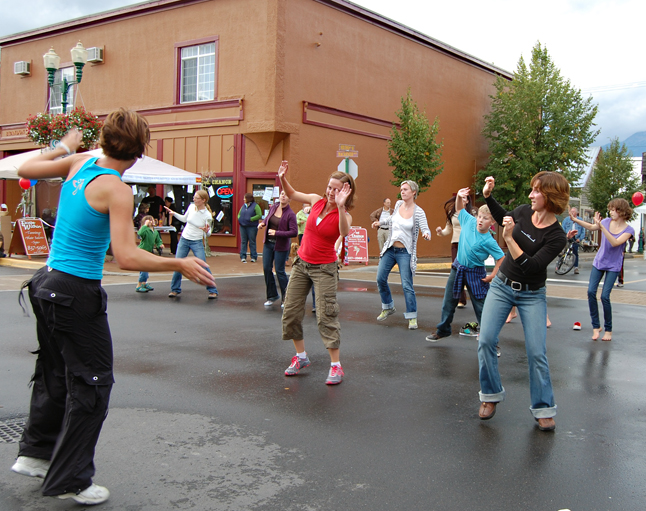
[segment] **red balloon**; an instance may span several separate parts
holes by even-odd
[[[632,197],[632,201],[635,206],[640,206],[644,201],[644,195],[640,192],[635,192]]]
[[[19,181],[19,185],[22,189],[26,190],[30,188],[31,187],[31,183],[29,179],[21,178]]]

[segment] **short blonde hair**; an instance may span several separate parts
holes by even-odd
[[[405,183],[409,186],[411,190],[414,194],[414,198],[416,199],[418,195],[419,191],[419,187],[417,183],[411,180],[405,180],[400,183],[400,189]]]
[[[486,204],[481,206],[478,209],[478,214],[482,213],[482,215],[487,215],[493,217],[489,208]]]

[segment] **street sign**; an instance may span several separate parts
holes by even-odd
[[[354,145],[344,144],[339,144],[339,148],[337,152],[337,157],[344,158],[358,158],[359,154]]]
[[[349,174],[354,178],[352,179],[357,179],[358,175],[358,165],[352,160],[346,157],[339,165],[337,169],[341,172]]]

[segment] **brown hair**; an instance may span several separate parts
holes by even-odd
[[[143,213],[148,212],[150,208],[150,204],[142,202],[141,202],[138,207],[138,213]]]
[[[145,215],[141,220],[141,225],[144,225],[148,220],[152,220],[154,225],[154,217],[150,215]]]
[[[611,200],[608,204],[608,210],[615,209],[618,214],[626,221],[632,217],[633,211],[628,202],[628,201],[622,198],[616,198]]]
[[[244,199],[247,200],[245,201],[249,203],[254,201],[253,193],[249,192],[247,192],[246,194],[245,192]]]
[[[456,196],[454,195],[453,197],[446,201],[444,205],[444,209],[446,216],[448,224],[452,224],[452,218],[456,211]],[[463,202],[464,209],[469,213],[471,213],[471,198],[468,194],[466,203]]]
[[[532,188],[536,188],[543,196],[545,200],[545,208],[547,211],[558,215],[562,213],[567,209],[569,202],[570,185],[565,177],[560,173],[548,171],[543,171],[536,174],[532,179],[530,184]]]
[[[150,133],[147,121],[142,116],[135,112],[122,107],[110,113],[107,117],[101,132],[100,140],[99,144],[106,156],[122,161],[129,161],[137,158],[141,158],[150,140]]]
[[[336,171],[329,175],[328,183],[330,179],[336,179],[344,183],[348,183],[351,189],[351,191],[346,201],[345,206],[346,210],[349,211],[353,208],[353,204],[354,196],[356,188],[355,182],[351,175],[340,171]]]

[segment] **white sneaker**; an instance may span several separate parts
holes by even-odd
[[[76,503],[87,505],[94,505],[102,503],[108,500],[110,494],[107,488],[97,485],[93,483],[93,484],[78,494],[73,493],[69,493],[58,495],[58,499],[65,499],[72,498]]]
[[[45,478],[45,477],[50,466],[50,461],[42,459],[24,456],[18,456],[15,463],[11,468],[11,470],[19,474],[34,477]]]
[[[417,318],[411,318],[413,319],[409,319],[409,324],[408,326],[409,330],[414,330],[418,329],[418,327]]]

